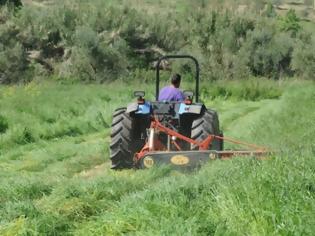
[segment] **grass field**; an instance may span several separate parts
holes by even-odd
[[[140,86],[136,81],[133,85],[117,82],[105,85],[71,85],[52,83],[31,83],[26,86],[0,87],[0,235],[213,235],[311,235],[315,230],[315,134],[315,86],[313,82],[293,81],[274,82],[270,81],[249,80],[233,82],[222,81],[214,84],[203,84],[202,98],[208,106],[219,111],[221,123],[225,135],[234,137],[270,147],[278,152],[265,161],[237,158],[231,161],[214,161],[195,173],[185,174],[171,171],[167,168],[136,171],[132,170],[117,172],[109,170],[108,150],[111,115],[114,109],[125,105],[132,100],[132,91]],[[153,87],[148,84],[140,84],[147,91],[149,97],[153,97]]]

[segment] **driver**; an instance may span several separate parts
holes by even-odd
[[[185,98],[183,92],[179,89],[181,81],[181,75],[177,74],[174,74],[171,78],[171,85],[165,87],[160,91],[159,96],[159,101],[181,101],[185,100]]]

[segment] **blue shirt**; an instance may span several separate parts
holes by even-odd
[[[185,100],[185,98],[183,92],[179,90],[179,89],[172,86],[167,86],[162,89],[159,94],[159,101],[181,101]]]

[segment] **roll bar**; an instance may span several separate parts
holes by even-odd
[[[167,55],[160,58],[159,59],[156,66],[156,101],[158,101],[159,94],[160,80],[160,65],[163,60],[170,59],[190,59],[194,61],[196,68],[196,72],[195,79],[196,83],[195,92],[195,100],[198,104],[199,100],[199,81],[200,69],[198,61],[195,57],[188,55]]]

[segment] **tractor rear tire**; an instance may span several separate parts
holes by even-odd
[[[150,121],[147,116],[141,117],[134,117],[130,114],[126,112],[126,108],[120,108],[114,111],[111,129],[111,136],[110,153],[110,157],[112,164],[111,168],[116,170],[123,169],[129,169],[134,167],[134,161],[133,159],[136,152],[140,151],[145,144],[146,134],[146,128],[150,125]]]
[[[131,117],[126,112],[126,108],[120,108],[114,111],[111,129],[111,133],[110,154],[110,158],[112,162],[111,169],[118,169],[133,168],[133,159],[132,154],[130,149],[132,141],[131,139],[132,121]]]
[[[210,135],[223,136],[220,132],[219,121],[218,116],[216,111],[212,110],[208,109],[210,110],[205,110],[205,112],[198,118],[193,121],[192,125],[191,134],[191,138],[196,141],[202,142],[204,140]],[[209,148],[209,150],[214,150],[221,151],[223,148],[223,142],[222,140],[214,139],[211,144]],[[197,145],[192,144],[190,149],[194,150],[199,149]]]

